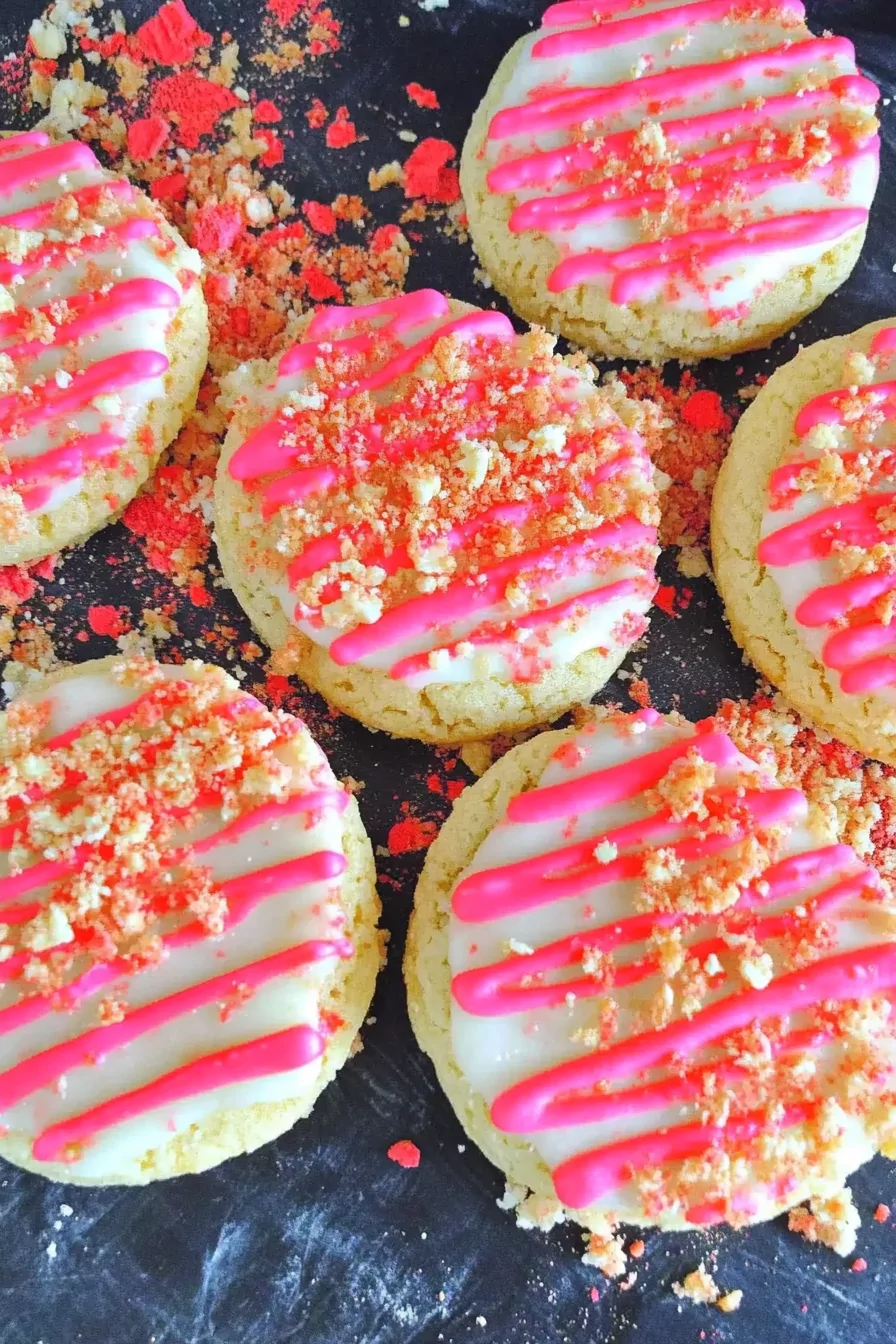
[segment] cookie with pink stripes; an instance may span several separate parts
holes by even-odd
[[[761,672],[811,721],[866,754],[896,765],[896,508],[896,321],[890,320],[806,348],[769,380],[740,422],[714,493],[712,536],[715,573],[735,637]]]
[[[64,670],[13,703],[0,722],[0,864],[0,1156],[52,1178],[83,1184],[138,1184],[206,1168],[272,1140],[305,1114],[348,1056],[369,1004],[381,956],[372,852],[353,799],[335,779],[324,756],[298,719],[264,707],[221,670],[195,661],[176,668],[142,660],[107,659]]]
[[[469,1137],[506,1173],[524,1220],[545,1225],[567,1216],[592,1230],[591,1254],[604,1263],[619,1222],[671,1229],[762,1222],[808,1198],[825,1199],[863,1162],[896,1142],[896,903],[888,885],[831,829],[833,812],[776,779],[738,750],[718,722],[689,723],[648,710],[629,715],[603,710],[583,730],[544,734],[514,749],[462,794],[427,858],[416,894],[405,968],[413,1027]]]
[[[208,353],[208,321],[199,277],[201,262],[142,192],[102,168],[89,145],[74,141],[54,142],[42,131],[0,137],[0,565],[28,563],[83,540],[119,515],[151,474],[160,456],[193,409]]]
[[[650,360],[695,359],[766,345],[816,307],[848,277],[860,254],[880,168],[876,85],[858,73],[853,46],[845,38],[810,32],[801,0],[565,0],[546,9],[539,29],[521,38],[498,69],[471,126],[462,155],[461,182],[474,245],[491,278],[521,316],[602,354]]]
[[[234,414],[219,464],[216,486],[216,539],[225,575],[262,638],[276,651],[278,670],[296,673],[337,707],[375,728],[439,743],[461,742],[548,721],[600,689],[644,630],[655,587],[657,495],[643,434],[657,422],[649,407],[628,401],[621,384],[599,386],[585,358],[561,358],[544,331],[517,336],[508,319],[426,289],[361,308],[326,308],[304,320],[279,363],[247,365],[229,381]]]

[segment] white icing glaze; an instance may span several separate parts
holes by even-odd
[[[805,24],[793,28],[765,16],[758,18],[734,14],[723,21],[679,24],[653,36],[614,42],[597,50],[573,55],[534,58],[533,47],[547,35],[586,26],[570,22],[536,30],[525,38],[496,111],[524,106],[537,90],[604,89],[637,81],[641,77],[724,60],[811,37]],[[701,267],[699,287],[682,274],[668,284],[658,280],[641,300],[662,299],[668,309],[738,311],[795,267],[813,266],[833,245],[829,240],[806,246],[785,246],[733,262]],[[870,207],[879,176],[878,150],[872,147],[838,170],[835,191],[822,181],[795,175],[787,184],[772,184],[747,200],[731,199],[727,213],[743,221],[847,206]],[[755,99],[793,92],[807,76],[828,80],[857,73],[855,62],[838,52],[822,60],[808,57],[803,64],[782,71],[771,68],[732,83],[721,76],[713,90],[664,105],[650,116],[660,123],[742,106]],[[652,207],[633,216],[546,226],[545,232],[562,256],[594,250],[614,252],[633,247],[669,230],[660,212]],[[572,141],[568,131],[560,129],[485,139],[484,154],[489,167],[538,151],[558,149]],[[644,114],[643,104],[586,122],[580,139],[598,142],[602,136],[639,128]],[[521,186],[511,195],[515,204],[547,196],[559,201],[583,183],[555,178],[549,185]],[[605,26],[675,7],[679,0],[642,0],[603,18]],[[624,187],[647,190],[649,174],[623,163]],[[827,107],[813,110],[808,122],[835,118],[838,100],[832,93]],[[609,293],[611,273],[593,274],[586,283]],[[739,136],[728,135],[711,141],[695,141],[694,151],[727,144]],[[706,227],[714,227],[721,202],[714,198],[705,209]],[[788,113],[775,119],[781,129],[797,125],[804,117]]]
[[[33,1139],[44,1128],[146,1084],[196,1058],[300,1024],[319,1027],[321,984],[331,976],[336,962],[330,958],[267,981],[222,1022],[217,1001],[149,1031],[90,1066],[70,1069],[55,1088],[45,1086],[0,1116],[4,1127]],[[247,917],[222,935],[170,951],[160,965],[132,976],[127,981],[127,1002],[135,1008],[310,940],[339,938],[343,920],[338,881],[306,884],[263,899]],[[75,1167],[79,1178],[124,1177],[139,1170],[139,1159],[148,1151],[224,1109],[293,1098],[306,1093],[320,1073],[320,1057],[300,1068],[205,1092],[126,1121],[92,1137]],[[308,815],[300,813],[254,827],[233,842],[216,846],[203,856],[215,879],[223,881],[324,849],[342,853],[342,820],[332,808],[322,811],[308,828]],[[84,999],[72,1012],[52,1013],[0,1037],[0,1071],[97,1025],[98,1002],[110,991],[108,987]],[[69,678],[45,695],[52,708],[50,735],[60,733],[91,716],[131,702],[141,691],[118,683],[106,673]],[[193,842],[220,829],[221,813],[204,811],[201,824],[182,839]],[[164,668],[169,680],[201,678],[201,664]],[[19,986],[0,986],[0,1009],[19,1000]],[[320,752],[322,779],[337,787]],[[0,877],[10,872],[6,854],[0,858]],[[49,889],[43,888],[34,898],[46,901]],[[238,690],[223,699],[244,699]]]
[[[594,1026],[597,999],[582,997],[558,1006],[487,1016],[471,1015],[452,996],[450,1029],[453,1054],[472,1089],[490,1104],[506,1089],[560,1063],[593,1054],[593,1047],[572,1039],[574,1032]],[[515,950],[520,977],[526,974],[527,953],[576,933],[583,933],[639,913],[636,881],[610,881],[570,898],[549,900],[530,910],[481,922],[464,922],[452,911],[449,923],[449,961],[452,975],[505,960]],[[651,811],[642,793],[629,800],[545,822],[511,823],[505,816],[484,840],[460,878],[537,856],[594,836],[595,844],[611,830],[644,818]],[[680,1102],[592,1124],[578,1124],[521,1135],[551,1170],[568,1158],[628,1138],[700,1119],[702,1104]],[[576,765],[550,759],[536,787],[559,784],[632,760],[693,736],[693,727],[664,721],[634,736],[605,721],[573,738],[582,758]],[[651,1028],[648,1007],[663,982],[654,975],[634,985],[606,991],[619,1008],[617,1042]],[[645,1210],[635,1184],[630,1180],[589,1207],[620,1221],[645,1222]],[[876,936],[866,920],[852,916],[862,905],[853,899],[834,915],[837,951],[868,946]],[[833,1161],[844,1176],[872,1155],[875,1148],[859,1121],[846,1116],[846,1133]],[[763,913],[778,914],[804,903],[836,878],[830,870],[823,879],[786,898],[763,905]],[[843,1058],[842,1044],[833,1042],[816,1054],[817,1076],[833,1082]],[[708,1005],[748,987],[726,956],[728,976],[704,1001]],[[793,830],[782,856],[819,848],[819,842],[802,823]],[[637,961],[650,952],[647,942],[629,943],[614,954],[617,967]],[[776,1210],[768,1190],[748,1185],[749,1194],[759,1200],[754,1218],[770,1217]],[[685,947],[716,935],[719,926],[711,920],[684,932]],[[620,1080],[619,1089],[669,1076],[661,1068]],[[551,984],[583,974],[579,963],[564,970],[545,973]],[[758,788],[766,784],[757,767],[740,755],[740,767],[755,774]],[[733,779],[730,770],[719,770],[715,787],[722,788]],[[854,865],[835,869],[840,877],[862,868],[854,855]],[[777,939],[765,943],[779,967]],[[795,1030],[805,1023],[803,1015],[794,1014],[789,1025]],[[677,996],[672,1020],[683,1018]],[[666,842],[684,832],[674,826]]]

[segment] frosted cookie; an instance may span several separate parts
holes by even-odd
[[[607,712],[584,730],[544,734],[512,750],[462,795],[427,857],[416,895],[405,966],[413,1028],[465,1130],[514,1185],[533,1192],[526,1209],[543,1222],[566,1216],[606,1237],[618,1221],[676,1229],[726,1222],[736,1226],[765,1220],[807,1198],[833,1191],[880,1147],[896,1141],[896,1024],[896,902],[877,874],[830,832],[799,789],[778,787],[711,720],[697,726],[647,710],[629,716]]]
[[[360,308],[327,307],[305,322],[279,364],[248,366],[233,384],[235,409],[217,473],[216,536],[224,574],[262,638],[279,654],[280,669],[295,672],[339,708],[374,728],[434,742],[456,743],[547,721],[595,694],[643,632],[655,587],[657,500],[649,459],[637,427],[645,410],[627,400],[620,386],[598,389],[585,359],[560,359],[543,331],[517,337],[505,316],[452,302],[436,291],[424,290]]]
[[[0,1155],[55,1179],[84,1184],[139,1183],[201,1170],[262,1145],[304,1116],[348,1055],[370,1000],[380,959],[372,852],[353,799],[335,780],[325,758],[299,720],[264,707],[221,670],[194,661],[177,668],[142,660],[107,659],[64,670],[13,704],[0,722],[0,773],[2,802],[0,903]]]
[[[885,322],[809,347],[773,375],[741,420],[716,486],[713,502],[712,541],[716,578],[735,636],[757,667],[807,718],[864,753],[896,765],[896,627],[893,623],[896,571],[896,322]]]
[[[120,514],[150,475],[158,459],[194,407],[208,347],[207,313],[199,281],[200,259],[167,224],[147,197],[125,180],[103,170],[89,146],[76,141],[55,142],[37,130],[0,139],[0,565],[27,563],[83,540]]]
[[[765,345],[815,308],[847,278],[858,259],[878,178],[877,87],[857,72],[853,47],[847,39],[810,33],[800,0],[700,0],[685,4],[656,0],[572,0],[548,7],[540,29],[521,38],[501,64],[474,118],[462,155],[461,182],[475,248],[494,282],[520,315],[604,355],[653,360],[702,358]]]

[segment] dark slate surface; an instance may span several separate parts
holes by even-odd
[[[389,965],[379,984],[363,1053],[345,1068],[305,1123],[273,1145],[203,1176],[136,1190],[89,1191],[52,1185],[0,1163],[0,1344],[282,1344],[462,1344],[651,1344],[713,1340],[748,1344],[880,1344],[892,1338],[896,1299],[896,1220],[880,1227],[870,1217],[879,1200],[896,1203],[895,1167],[879,1158],[852,1182],[864,1222],[858,1250],[870,1267],[857,1275],[827,1251],[816,1252],[777,1223],[740,1234],[647,1235],[636,1284],[626,1293],[580,1263],[580,1234],[568,1227],[547,1236],[520,1232],[495,1203],[504,1181],[465,1139],[409,1032],[399,963],[419,856],[382,860],[384,920],[392,935]],[[326,200],[339,188],[364,192],[368,167],[407,153],[394,131],[399,123],[461,143],[471,113],[502,53],[539,13],[538,0],[451,0],[450,7],[425,14],[414,0],[332,0],[345,29],[345,49],[323,65],[315,88],[330,108],[347,101],[369,142],[338,156],[303,131],[308,79],[278,80],[278,101],[291,86],[296,136],[286,153],[296,191]],[[643,659],[656,704],[699,715],[713,710],[720,696],[750,692],[753,683],[723,626],[715,594],[703,581],[688,612],[676,621],[656,612]],[[381,845],[409,795],[423,815],[439,819],[439,800],[419,783],[433,757],[424,747],[390,742],[343,719],[331,724],[304,691],[294,705],[327,729],[326,744],[337,769],[367,782],[359,803],[375,844]],[[76,642],[86,602],[121,602],[134,612],[158,601],[159,581],[148,576],[131,536],[116,526],[67,559],[62,571],[69,608],[56,622],[61,656],[79,659],[110,652],[109,641]],[[896,312],[896,261],[893,108],[884,108],[884,173],[864,257],[849,284],[798,330],[805,343]],[[891,0],[808,0],[815,29],[830,27],[855,39],[862,67],[892,96],[896,77],[896,8]],[[468,250],[428,229],[408,284],[434,284],[483,303]],[[725,1288],[743,1287],[745,1304],[736,1316],[678,1304],[669,1285],[708,1254],[717,1255],[717,1278]],[[790,356],[796,344],[787,338],[772,349],[728,365],[704,365],[700,378],[725,394]],[[191,11],[212,32],[253,30],[260,7],[191,0]],[[0,55],[19,49],[38,0],[0,0]],[[402,86],[415,79],[440,91],[444,111],[410,115]],[[386,1147],[403,1136],[415,1139],[424,1154],[418,1171],[404,1171],[386,1159]],[[191,607],[178,612],[184,650],[194,652],[203,614]],[[247,638],[248,628],[226,593],[217,591],[218,610]],[[141,0],[120,0],[131,29],[156,7]],[[252,69],[243,69],[244,82],[257,86]]]

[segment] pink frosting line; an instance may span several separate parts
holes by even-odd
[[[896,355],[896,327],[890,327],[880,330],[874,337],[870,349],[871,357],[885,355]]]
[[[370,349],[376,337],[387,333],[398,337],[415,328],[447,317],[451,307],[445,295],[434,289],[422,289],[367,305],[351,306],[334,306],[317,310],[308,325],[303,341],[292,347],[282,356],[278,368],[278,377],[287,377],[311,367],[322,354],[321,343],[337,341],[341,348],[359,351]],[[381,318],[389,319],[372,331],[362,331],[353,337],[339,335],[360,325],[378,324]]]
[[[90,207],[103,198],[116,198],[126,202],[133,201],[135,194],[134,189],[130,183],[122,179],[114,179],[109,181],[82,187],[66,193],[66,200],[75,202],[80,207]],[[0,215],[0,226],[13,228],[41,230],[51,225],[59,203],[59,196],[55,194],[51,199],[5,215]]]
[[[830,106],[833,97],[853,105],[874,105],[878,96],[877,87],[860,75],[837,77],[823,87],[802,92],[771,95],[759,106],[751,104],[661,122],[667,144],[681,146],[742,132],[751,128],[775,129],[776,120]],[[611,133],[596,144],[586,141],[567,144],[557,149],[540,151],[500,162],[488,172],[489,189],[498,193],[510,193],[534,186],[552,186],[598,168],[612,158],[628,159],[635,149],[637,131]]]
[[[692,750],[702,759],[712,763],[720,769],[730,769],[742,757],[728,736],[720,732],[704,732],[627,761],[552,785],[544,786],[516,795],[508,805],[507,820],[514,823],[539,823],[571,816],[633,798],[637,794],[658,784],[674,763]]]
[[[743,991],[706,1007],[691,1019],[681,1019],[660,1030],[649,1031],[582,1058],[569,1061],[502,1091],[491,1107],[491,1121],[504,1132],[527,1133],[586,1122],[589,1098],[568,1095],[593,1088],[596,1082],[635,1076],[675,1054],[690,1057],[703,1047],[755,1022],[789,1014],[830,999],[837,1002],[863,998],[896,987],[896,944],[851,950],[781,976],[764,989]]]
[[[575,536],[567,542],[526,551],[492,566],[473,577],[454,580],[443,590],[409,600],[388,610],[374,624],[357,627],[338,637],[330,647],[330,656],[339,665],[349,664],[432,629],[452,623],[501,600],[508,580],[522,573],[537,575],[546,569],[555,580],[565,573],[579,573],[591,562],[596,549],[626,549],[650,543],[656,532],[630,517]]]
[[[866,694],[896,684],[896,656],[892,654],[869,658],[859,666],[849,668],[841,674],[841,687],[846,694]],[[890,640],[890,644],[896,644],[896,633]]]
[[[114,251],[125,251],[129,243],[159,236],[159,227],[153,219],[139,217],[129,219],[105,229],[99,234],[82,237],[76,242],[47,242],[29,252],[21,262],[15,262],[4,259],[0,260],[0,283],[10,285],[23,278],[51,269],[64,267],[82,256]]]
[[[834,544],[870,547],[880,540],[880,529],[876,516],[879,510],[889,506],[896,500],[896,491],[870,494],[852,503],[827,507],[767,535],[760,541],[757,553],[760,564],[779,567],[785,567],[828,556]]]
[[[641,40],[649,40],[669,30],[684,26],[689,30],[700,24],[718,23],[729,18],[736,19],[744,13],[743,0],[692,0],[694,2],[671,6],[640,15],[608,21],[603,14],[600,21],[587,27],[554,33],[539,39],[534,45],[531,53],[534,58],[549,60],[576,56]],[[749,17],[756,20],[769,15],[787,15],[797,19],[805,19],[805,10],[800,0],[750,0]]]
[[[92,1028],[69,1040],[49,1048],[0,1073],[0,1108],[11,1108],[38,1089],[51,1085],[56,1079],[78,1067],[97,1067],[111,1054],[144,1035],[212,1003],[225,1001],[229,995],[244,987],[254,991],[270,980],[332,957],[351,957],[354,948],[348,939],[335,941],[311,940],[131,1010],[122,1021]]]
[[[36,148],[30,153],[13,158],[0,158],[0,196],[8,197],[17,192],[25,191],[42,181],[58,178],[63,175],[100,168],[93,152],[87,144],[76,140],[69,140]]]
[[[45,422],[80,411],[97,396],[122,390],[136,383],[161,377],[169,368],[169,360],[165,354],[152,350],[133,350],[110,356],[75,374],[69,386],[60,388],[54,381],[49,381],[41,388],[33,387],[34,401],[17,394],[0,398],[0,433],[5,435],[21,433]]]
[[[10,457],[10,471],[0,474],[0,485],[18,487],[49,480],[72,480],[83,476],[86,462],[96,462],[114,457],[127,440],[123,436],[103,432],[74,438],[35,457]],[[32,488],[24,502],[31,511],[39,510],[51,492],[48,488]]]
[[[583,1208],[626,1182],[633,1171],[674,1162],[680,1162],[709,1150],[748,1143],[768,1132],[769,1121],[765,1110],[748,1116],[732,1120],[723,1125],[697,1123],[679,1126],[624,1140],[574,1157],[559,1165],[553,1173],[555,1190],[559,1199],[571,1208]],[[787,1108],[775,1128],[791,1128],[810,1119],[817,1108],[816,1104],[806,1103]]]
[[[729,59],[664,71],[615,85],[598,88],[572,88],[538,97],[528,104],[499,111],[490,122],[488,137],[493,140],[540,134],[577,125],[584,121],[604,119],[627,111],[644,103],[682,102],[710,91],[716,92],[721,84],[745,84],[752,76],[781,77],[794,67],[838,58],[854,62],[854,46],[845,37],[813,38],[742,55]]]
[[[795,423],[795,434],[801,439],[818,425],[841,425],[843,421],[844,407],[855,398],[853,394],[847,387],[817,396],[800,411]],[[879,409],[889,418],[896,416],[896,380],[867,386],[861,389],[862,399],[868,406]]]
[[[619,12],[634,8],[637,0],[564,0],[564,2],[550,5],[544,13],[541,20],[541,28],[561,27],[576,23],[592,23],[596,17],[607,18]]]
[[[0,159],[14,156],[20,149],[27,148],[48,146],[51,142],[50,136],[44,132],[38,131],[32,131],[19,133],[0,139]]]
[[[896,587],[896,574],[881,572],[855,578],[816,589],[796,607],[795,618],[800,624],[812,628],[835,623],[842,616],[851,610],[869,606],[878,598]]]
[[[865,225],[869,211],[858,206],[802,212],[754,221],[742,228],[697,229],[613,252],[596,250],[569,257],[558,265],[549,277],[548,288],[553,292],[561,292],[589,281],[596,275],[609,273],[614,276],[610,291],[612,301],[621,304],[630,303],[651,292],[669,278],[687,273],[697,265],[704,267],[740,262],[750,256],[760,256],[785,248],[798,249],[834,241]]]
[[[180,296],[170,285],[151,279],[133,279],[114,285],[106,292],[99,291],[69,299],[68,306],[78,315],[54,328],[53,339],[48,343],[36,339],[4,347],[3,354],[16,361],[39,357],[48,349],[77,342],[103,328],[115,326],[134,314],[154,310],[173,312],[180,306]],[[29,319],[35,312],[51,316],[55,304],[51,303],[35,310],[19,310],[12,316],[0,319],[0,338],[13,335],[27,325]]]
[[[325,1038],[309,1025],[301,1025],[202,1057],[188,1063],[145,1086],[107,1101],[88,1111],[45,1129],[34,1141],[31,1152],[36,1160],[46,1162],[71,1160],[70,1148],[88,1142],[104,1131],[152,1111],[216,1089],[298,1069],[320,1057],[325,1050]]]

